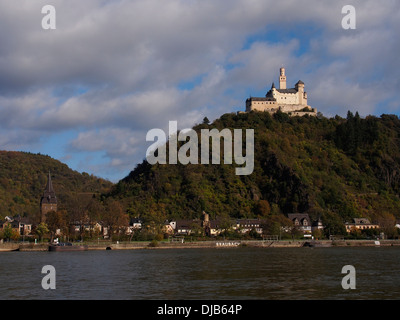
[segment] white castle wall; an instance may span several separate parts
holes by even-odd
[[[273,94],[275,99],[278,104],[300,104],[299,97],[299,93],[280,93],[275,89],[273,89]]]

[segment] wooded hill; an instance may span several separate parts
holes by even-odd
[[[77,198],[77,195],[85,194],[89,195],[106,193],[110,190],[112,183],[106,180],[92,176],[86,173],[80,173],[72,170],[65,164],[48,156],[22,152],[16,152],[0,151],[0,220],[8,215],[13,216],[18,215],[31,217],[36,223],[40,218],[40,199],[46,186],[49,170],[51,173],[52,181],[59,205],[60,209],[72,198]]]
[[[246,218],[259,217],[278,221],[288,213],[308,213],[313,220],[321,217],[326,228],[331,234],[345,234],[343,223],[355,217],[368,217],[372,222],[385,223],[394,223],[394,219],[400,217],[399,181],[400,175],[400,119],[395,115],[370,116],[362,118],[349,112],[347,118],[303,117],[290,117],[280,111],[272,116],[267,113],[253,112],[237,114],[225,114],[210,124],[206,121],[194,127],[200,136],[200,129],[255,129],[255,158],[253,174],[240,176],[235,174],[236,165],[168,165],[151,165],[144,161],[135,168],[130,174],[115,185],[109,195],[123,204],[131,216],[140,217],[146,221],[161,223],[166,219],[186,219],[201,218],[203,210],[214,217]]]

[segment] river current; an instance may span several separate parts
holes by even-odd
[[[259,300],[326,299],[400,299],[400,247],[333,247],[329,248],[254,248],[123,250],[72,252],[0,252],[0,299],[24,300],[43,299],[72,300],[82,299],[99,300],[146,300],[150,299],[187,300],[238,300],[255,299]],[[43,290],[42,281],[46,274],[41,271],[44,265],[54,266],[56,289]],[[342,284],[343,275],[342,268],[346,265],[353,266],[355,271],[355,289],[343,289]]]

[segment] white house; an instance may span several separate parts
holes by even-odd
[[[305,235],[306,234],[311,234],[312,230],[312,224],[309,215],[307,214],[294,213],[292,214],[288,214],[288,218],[293,222],[294,226],[299,228],[299,230],[303,231]]]

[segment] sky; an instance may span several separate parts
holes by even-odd
[[[288,86],[293,87],[298,80],[304,81],[309,104],[327,117],[346,116],[348,109],[361,115],[400,114],[400,41],[398,35],[400,28],[400,2],[396,0],[331,1],[323,0],[137,0],[0,0],[0,150],[21,151],[46,154],[65,163],[74,170],[84,172],[116,182],[124,177],[146,158],[146,149],[154,142],[146,142],[146,132],[157,127],[168,133],[168,121],[178,121],[178,129],[190,128],[207,117],[212,121],[225,113],[245,111],[245,100],[249,97],[264,96],[273,82],[278,83],[280,67],[285,66]],[[347,4],[355,8],[356,29],[344,29],[341,22],[348,15],[341,10]],[[49,17],[41,10],[47,4],[55,8],[55,29],[44,29],[41,22]]]

